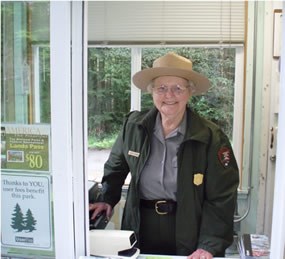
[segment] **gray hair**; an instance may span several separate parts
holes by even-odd
[[[194,94],[196,91],[196,86],[194,82],[190,80],[188,80],[189,88],[191,92],[191,94]]]

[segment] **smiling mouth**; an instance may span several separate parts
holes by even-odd
[[[165,105],[175,105],[177,103],[175,102],[164,102]]]

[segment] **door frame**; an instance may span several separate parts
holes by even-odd
[[[86,214],[88,203],[86,188],[87,184],[85,176],[86,144],[86,125],[87,121],[86,102],[87,97],[86,90],[86,71],[85,67],[86,61],[86,40],[84,26],[84,1],[50,1],[50,27],[51,83],[51,137],[53,190],[54,214],[55,252],[57,258],[68,258],[72,259],[86,254],[88,242],[87,241],[88,219]]]

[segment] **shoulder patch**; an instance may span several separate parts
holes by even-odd
[[[227,147],[221,147],[218,152],[218,157],[220,162],[225,168],[228,167],[229,164],[231,159],[231,152],[229,148]]]

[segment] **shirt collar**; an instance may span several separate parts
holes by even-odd
[[[174,130],[172,132],[168,137],[176,136],[178,133],[182,135],[184,138],[185,132],[186,134],[187,117],[187,113],[185,112],[183,116],[183,118],[181,122],[178,127]],[[154,133],[157,135],[163,136],[162,128],[161,117],[160,113],[158,111],[156,118],[154,130]]]

